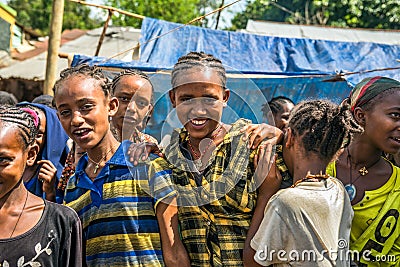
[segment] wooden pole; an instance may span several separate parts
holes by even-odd
[[[110,20],[113,12],[110,10],[108,10],[108,16],[103,27],[103,30],[98,42],[98,47],[97,45],[96,51],[94,56],[98,56],[99,52],[105,36],[108,26]]]
[[[219,29],[218,28],[220,17],[222,10],[223,9],[220,9],[217,14],[216,25],[215,30]],[[222,8],[224,5],[224,0],[222,0],[221,4],[219,8]]]
[[[64,4],[64,0],[53,0],[52,10],[52,14],[50,24],[49,40],[47,57],[46,66],[46,72],[43,91],[43,94],[53,95],[52,89],[56,80],[57,71],[58,53],[61,41],[62,24],[63,18]]]

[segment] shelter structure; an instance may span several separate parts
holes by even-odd
[[[159,138],[163,135],[161,129],[173,127],[173,114],[167,98],[167,91],[171,89],[169,73],[179,57],[191,51],[202,51],[212,54],[222,60],[228,71],[228,87],[233,92],[228,104],[231,109],[226,118],[228,122],[238,117],[244,117],[257,122],[262,122],[261,105],[275,96],[282,95],[289,97],[296,102],[311,98],[327,98],[338,103],[349,94],[352,84],[359,82],[363,77],[380,75],[400,79],[400,64],[397,60],[400,54],[400,45],[368,42],[354,42],[270,36],[240,32],[223,31],[191,26],[182,27],[182,24],[173,23],[145,17],[142,24],[140,44],[140,59],[128,62],[98,57],[90,57],[76,54],[71,65],[76,65],[84,63],[101,66],[112,71],[120,70],[126,68],[137,68],[149,73],[155,86],[157,103],[154,114],[149,126],[149,132]],[[133,45],[128,54],[132,56],[134,49]]]

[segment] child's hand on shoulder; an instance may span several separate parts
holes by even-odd
[[[244,128],[240,131],[244,133],[243,138],[244,141],[248,140],[248,148],[254,149],[258,147],[262,141],[266,141],[266,142],[274,145],[278,143],[282,140],[283,136],[283,133],[279,128],[263,123],[259,124],[250,124],[244,127]],[[264,140],[267,139],[269,140]]]
[[[153,143],[146,142],[142,142],[140,143],[132,143],[129,148],[128,150],[129,160],[135,165],[137,165],[140,160],[145,161],[148,157],[151,152],[152,153],[164,158],[163,154],[157,144]]]

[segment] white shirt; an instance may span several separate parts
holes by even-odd
[[[294,188],[280,190],[271,198],[266,207],[263,220],[257,232],[251,241],[251,247],[256,250],[255,261],[264,266],[274,264],[274,266],[349,266],[348,245],[353,214],[351,204],[343,185],[338,179],[331,177],[319,182],[301,182]]]

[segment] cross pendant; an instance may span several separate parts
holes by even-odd
[[[99,166],[97,163],[93,171],[93,172],[95,175],[97,171],[99,167]]]
[[[368,172],[368,171],[365,166],[360,169],[359,170],[360,174],[363,176],[364,176],[369,173]]]

